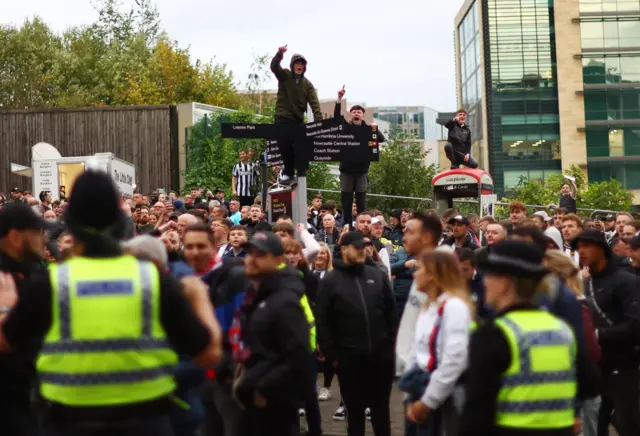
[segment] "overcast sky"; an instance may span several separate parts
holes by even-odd
[[[208,0],[156,0],[164,30],[183,47],[190,46],[192,58],[228,63],[241,87],[245,82],[254,54],[275,53],[280,45],[288,44],[289,50],[283,63],[288,65],[289,55],[300,52],[309,60],[307,76],[315,85],[321,98],[333,98],[340,87],[345,83],[349,100],[363,102],[370,106],[424,105],[440,111],[454,111],[456,106],[453,30],[453,20],[463,1],[387,0],[370,0],[365,3],[341,0],[307,1],[275,0],[214,1]],[[70,26],[90,23],[97,18],[89,0],[63,0],[35,0],[0,0],[0,23],[19,25],[27,18],[37,15],[55,29],[61,31]],[[273,80],[268,86],[276,87]]]

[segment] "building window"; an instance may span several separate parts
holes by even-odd
[[[640,164],[632,164],[621,162],[617,162],[615,163],[594,163],[588,165],[589,180],[593,182],[599,182],[613,180],[619,181],[625,189],[640,189]]]
[[[586,90],[584,95],[585,109],[585,117],[587,121],[598,120],[619,120],[640,119],[640,90],[636,89],[598,89],[596,90]]]
[[[610,84],[640,82],[640,55],[628,55],[617,55],[602,57],[591,57],[583,58],[583,75],[584,83],[589,84]]]
[[[586,134],[587,156],[592,157],[640,156],[640,128],[621,128],[608,129],[588,128]]]
[[[640,0],[580,0],[580,12],[636,12],[640,11]]]
[[[504,171],[504,186],[505,190],[517,188],[521,181],[529,180],[529,182],[540,183],[547,179],[550,175],[562,173],[557,169],[540,169],[542,170],[519,171]]]
[[[634,47],[640,46],[640,18],[632,21],[589,21],[580,23],[581,28],[582,48],[611,48]]]

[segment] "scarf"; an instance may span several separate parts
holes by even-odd
[[[196,271],[196,275],[200,276],[204,275],[215,268],[217,265],[220,258],[216,253],[212,258],[207,265],[204,270],[200,271]]]
[[[250,286],[246,292],[241,306],[236,310],[232,324],[228,332],[229,341],[231,345],[233,357],[236,362],[241,363],[246,362],[251,356],[251,350],[246,344],[244,338],[243,331],[246,327],[247,319],[249,308],[253,302],[257,293],[257,291],[254,286]]]

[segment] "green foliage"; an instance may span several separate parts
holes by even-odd
[[[615,210],[627,210],[631,207],[632,195],[622,187],[620,183],[614,180],[587,184],[586,178],[582,170],[576,166],[572,166],[564,173],[576,178],[575,184],[578,190],[577,199],[577,208]],[[520,201],[528,205],[536,205],[546,207],[552,204],[557,205],[562,185],[568,181],[561,174],[555,174],[542,181],[531,182],[523,176],[515,190],[508,193],[502,202]],[[503,217],[508,215],[508,208],[503,206],[496,209],[496,216]],[[532,213],[536,210],[532,208],[527,212]]]
[[[307,174],[307,186],[311,188],[333,190],[340,191],[339,181],[331,172],[330,164],[325,163],[311,162]],[[340,204],[340,193],[322,192],[323,197],[323,201],[333,200]],[[307,196],[309,200],[317,192],[309,191]]]
[[[237,123],[258,123],[265,120],[251,113],[242,111],[232,113],[216,112],[200,120],[190,129],[187,142],[188,149],[187,162],[187,168],[185,172],[185,193],[193,187],[199,187],[211,189],[221,188],[225,190],[226,197],[231,198],[231,182],[233,165],[238,162],[238,153],[239,149],[248,150],[253,150],[256,157],[264,150],[264,141],[258,139],[254,140],[238,139],[222,139],[221,134],[221,126],[222,122]]]
[[[97,20],[91,25],[72,28],[61,34],[56,34],[37,17],[27,21],[19,28],[0,24],[0,109],[74,106],[152,104],[171,104],[192,101],[231,108],[239,108],[244,100],[237,92],[233,75],[224,64],[192,60],[188,49],[180,49],[177,43],[161,32],[159,15],[151,0],[135,0],[131,10],[124,10],[119,0],[96,0]]]
[[[432,189],[431,182],[436,171],[435,166],[423,167],[426,154],[417,141],[412,141],[413,137],[407,134],[398,132],[385,144],[380,153],[380,161],[372,163],[369,173],[369,192],[376,194],[389,194],[432,199]],[[375,208],[386,211],[396,208],[411,207],[415,209],[427,209],[431,207],[431,203],[427,201],[388,198],[368,196],[367,201],[368,208]]]

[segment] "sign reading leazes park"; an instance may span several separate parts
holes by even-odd
[[[370,127],[366,128],[349,124],[344,124],[334,119],[329,119],[294,127],[298,129],[296,133],[296,153],[302,154],[310,162],[340,162],[345,160],[356,161],[379,161],[378,132]],[[278,129],[291,129],[290,125],[234,123],[222,123],[222,136],[228,138],[244,138],[249,139],[266,138],[269,166],[281,165],[281,157],[277,148]]]

